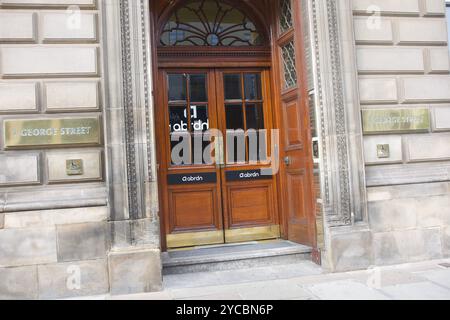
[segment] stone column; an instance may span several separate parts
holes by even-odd
[[[160,290],[162,285],[159,230],[157,181],[153,119],[153,111],[150,45],[150,30],[148,1],[111,0],[104,3],[103,8],[105,15],[104,27],[106,72],[108,85],[107,96],[106,121],[108,128],[107,148],[110,204],[110,220],[112,247],[108,257],[111,292],[117,294]]]

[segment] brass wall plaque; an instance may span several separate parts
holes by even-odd
[[[390,145],[388,144],[380,144],[378,145],[377,146],[377,157],[380,159],[390,158]]]
[[[66,172],[68,176],[70,176],[83,175],[84,171],[83,166],[83,160],[81,159],[69,159],[71,160],[66,160]]]
[[[87,145],[98,145],[101,143],[100,120],[98,117],[85,117],[83,118],[70,118],[48,119],[23,119],[5,120],[3,125],[4,139],[4,144],[5,148],[24,148],[35,147],[58,146]]]
[[[420,108],[422,109],[383,109],[363,110],[363,128],[364,134],[388,133],[409,132],[429,132],[431,127],[429,109]]]

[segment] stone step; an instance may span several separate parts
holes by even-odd
[[[297,263],[307,260],[311,260],[311,248],[288,241],[280,240],[275,241],[259,242],[250,242],[238,244],[214,246],[197,247],[186,250],[170,251],[162,254],[162,258],[164,275],[214,271],[231,270]]]

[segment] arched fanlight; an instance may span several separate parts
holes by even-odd
[[[265,40],[261,32],[258,31],[255,23],[240,9],[230,4],[217,0],[188,0],[174,12],[165,25],[160,37],[160,44],[163,46],[211,46],[259,46],[264,44]]]

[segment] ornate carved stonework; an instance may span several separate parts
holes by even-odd
[[[341,37],[337,12],[337,0],[326,0],[326,7],[328,24],[329,64],[331,66],[332,98],[327,104],[324,97],[323,77],[319,38],[318,4],[319,0],[311,0],[314,47],[316,59],[317,93],[320,120],[319,119],[322,142],[322,151],[323,195],[327,222],[329,226],[340,226],[352,224],[352,208],[351,203],[349,155],[347,126],[343,84],[340,41]],[[330,164],[335,161],[332,171]],[[333,136],[336,139],[328,139]]]
[[[125,141],[126,145],[127,169],[128,207],[129,218],[133,220],[145,218],[147,212],[146,201],[148,189],[146,186],[149,181],[153,181],[156,173],[152,171],[152,148],[148,147],[151,142],[152,126],[150,112],[150,100],[151,90],[149,82],[150,75],[149,60],[149,31],[146,22],[146,9],[145,0],[140,0],[137,4],[126,0],[120,0],[121,41],[122,55],[123,106],[124,110]]]
[[[135,157],[136,153],[134,141],[135,139],[135,126],[133,112],[133,97],[132,72],[131,49],[131,39],[129,19],[129,4],[128,0],[120,0],[121,18],[122,55],[122,59],[123,102],[125,118],[124,120],[125,124],[126,143],[128,194],[129,212],[130,218],[137,217],[139,208],[138,204],[137,191],[136,166],[136,161]]]

